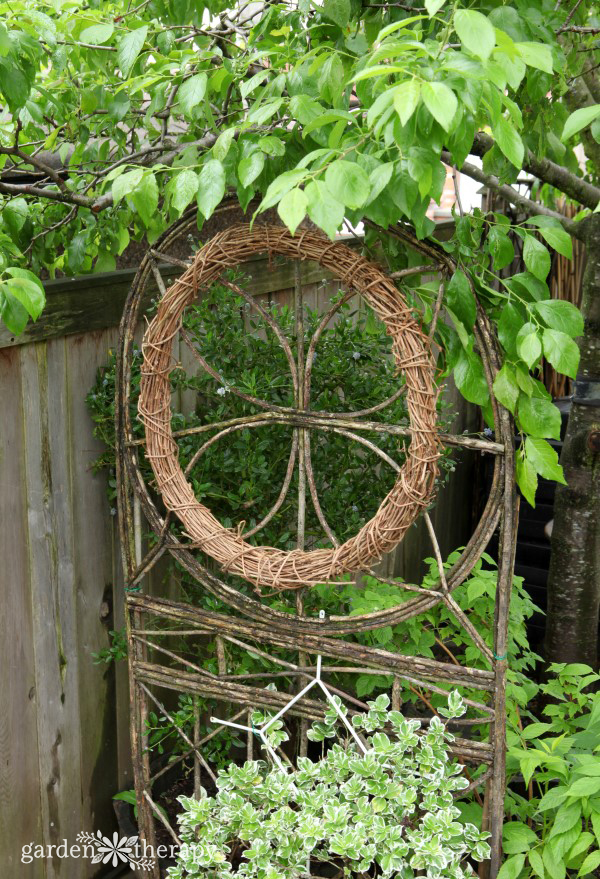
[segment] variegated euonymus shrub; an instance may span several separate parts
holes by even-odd
[[[384,694],[369,704],[369,713],[355,715],[351,720],[369,749],[364,755],[351,738],[334,743],[319,761],[298,757],[296,770],[285,771],[251,760],[240,766],[233,764],[218,774],[216,797],[180,798],[184,811],[179,818],[182,846],[177,865],[168,870],[169,879],[202,876],[218,879],[234,875],[259,879],[298,879],[303,876],[398,877],[409,879],[416,874],[461,879],[474,873],[467,859],[483,860],[490,854],[486,836],[473,825],[461,823],[453,796],[469,784],[447,749],[453,738],[437,716],[420,732],[420,721],[405,719],[399,711],[388,711],[389,699]],[[314,742],[338,735],[337,714],[332,708],[308,733]],[[465,711],[459,693],[452,693],[445,714],[456,718]],[[273,745],[285,740],[280,721],[271,728]],[[256,712],[255,724],[263,718]]]

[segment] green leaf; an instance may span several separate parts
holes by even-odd
[[[263,125],[275,115],[283,103],[283,98],[277,98],[260,104],[255,104],[250,111],[246,120],[246,125]]]
[[[562,140],[565,141],[584,128],[590,125],[594,120],[600,116],[600,103],[594,105],[580,108],[570,114],[565,123],[561,137]]]
[[[190,169],[186,169],[176,174],[169,183],[168,190],[171,195],[171,205],[180,215],[190,203],[196,197],[198,189],[199,182],[197,173]]]
[[[24,106],[29,96],[30,90],[30,83],[24,74],[10,59],[0,61],[0,91],[5,97],[11,111],[15,113]]]
[[[325,174],[325,182],[328,190],[337,201],[352,209],[357,209],[365,204],[370,194],[370,186],[369,179],[365,171],[357,164],[343,160],[337,160],[328,167]]]
[[[228,153],[235,135],[236,129],[232,127],[221,132],[212,149],[213,157],[222,162],[224,161]]]
[[[258,211],[263,212],[277,203],[283,195],[303,180],[308,173],[304,170],[296,168],[285,172],[275,178],[268,187],[264,197]]]
[[[348,25],[351,12],[350,0],[325,0],[322,10],[325,17],[336,23],[339,27],[343,29]]]
[[[333,240],[344,218],[344,206],[334,198],[326,185],[321,181],[310,181],[304,190],[307,200],[307,208],[310,219]]]
[[[494,395],[499,402],[512,413],[515,413],[516,406],[520,391],[513,368],[509,365],[505,363],[495,378],[493,385]]]
[[[22,333],[28,321],[28,313],[24,306],[16,299],[10,293],[5,284],[0,284],[0,318],[4,323],[11,333],[17,336]]]
[[[537,849],[533,849],[528,852],[528,856],[529,862],[534,873],[541,879],[545,879],[545,872],[542,858]]]
[[[454,370],[455,383],[463,396],[470,402],[483,406],[489,400],[489,391],[480,358],[474,353],[461,348]]]
[[[568,789],[568,796],[585,797],[592,796],[600,792],[600,777],[578,778]]]
[[[583,318],[580,311],[571,303],[563,300],[547,300],[534,303],[533,307],[540,316],[549,327],[565,333],[574,338],[582,335],[584,329]]]
[[[454,27],[464,47],[472,54],[484,61],[488,59],[496,43],[495,31],[493,26],[485,15],[474,10],[458,9],[454,17]]]
[[[557,813],[550,833],[548,839],[566,832],[581,821],[581,804],[576,802],[562,804]]]
[[[493,262],[493,269],[499,270],[509,265],[514,260],[514,247],[512,242],[507,233],[500,226],[494,226],[490,228],[488,239],[488,246]]]
[[[474,298],[467,278],[461,270],[456,270],[446,288],[446,296],[448,305],[461,321],[468,330],[472,330],[476,317],[476,307]]]
[[[293,236],[297,228],[306,215],[308,202],[305,193],[300,188],[295,188],[284,195],[278,205],[278,214]]]
[[[17,300],[34,320],[39,316],[45,302],[45,298],[40,289],[39,285],[26,278],[11,278],[3,281],[1,286],[6,296],[9,294]]]
[[[151,225],[152,221],[155,217],[158,204],[159,193],[156,178],[152,172],[146,172],[132,194],[132,200],[139,214],[147,226]]]
[[[549,400],[539,397],[520,396],[518,404],[518,418],[524,432],[534,437],[560,439],[561,417],[558,408]]]
[[[433,17],[445,4],[446,0],[425,0],[425,7],[429,17]]]
[[[578,873],[578,878],[592,874],[600,865],[600,850],[596,850],[589,853],[583,862]]]
[[[179,105],[184,116],[189,119],[194,118],[194,110],[202,101],[205,95],[207,86],[207,77],[206,73],[201,72],[189,78],[182,83],[179,89],[178,96]]]
[[[26,309],[33,320],[37,319],[41,313],[45,305],[46,299],[43,284],[35,274],[28,270],[16,267],[10,267],[4,270],[8,276],[14,280],[7,282],[11,293],[17,298]]]
[[[552,53],[549,47],[541,43],[529,42],[517,42],[514,47],[522,59],[527,65],[543,71],[552,75],[553,69]]]
[[[497,879],[517,879],[523,868],[525,860],[525,856],[522,854],[516,854],[505,860],[500,869],[497,875]]]
[[[576,378],[580,357],[580,352],[578,347],[571,337],[560,331],[546,328],[543,332],[543,352],[545,357],[556,370],[572,378]]]
[[[141,180],[144,172],[142,168],[136,168],[122,174],[113,180],[112,187],[113,202],[116,206],[126,195],[131,194]]]
[[[521,169],[524,157],[524,148],[523,143],[519,134],[510,121],[500,115],[493,129],[494,137],[499,148],[506,157],[516,168]]]
[[[442,127],[445,131],[449,131],[455,118],[458,106],[458,102],[454,93],[448,86],[440,82],[427,82],[422,85],[421,93],[424,103],[431,114]]]
[[[393,94],[394,106],[403,126],[407,124],[418,105],[421,88],[420,83],[415,78],[402,83],[393,90]]]
[[[540,280],[544,282],[551,268],[551,260],[550,255],[546,247],[537,239],[532,235],[526,234],[524,245],[523,254],[525,264],[528,270]]]
[[[516,340],[518,332],[522,328],[524,321],[518,309],[511,303],[507,303],[502,310],[498,324],[498,331],[499,339],[505,351],[511,356],[515,356],[517,352],[516,347]]]
[[[325,111],[323,106],[317,101],[305,94],[293,95],[290,101],[290,112],[302,125],[306,125],[321,116]]]
[[[504,824],[503,831],[503,852],[510,855],[528,851],[532,844],[539,842],[537,836],[533,830],[525,824],[519,822],[511,821]]]
[[[239,179],[244,187],[248,187],[255,181],[262,171],[265,163],[265,157],[264,153],[260,151],[256,151],[249,156],[241,160],[238,166],[238,173]]]
[[[525,444],[525,453],[528,461],[530,461],[538,474],[547,479],[557,481],[562,484],[566,484],[564,477],[563,470],[559,462],[557,451],[546,440],[536,437],[526,437]]]
[[[124,77],[127,78],[141,51],[147,36],[148,31],[148,27],[145,25],[126,34],[119,42],[117,52],[117,63]]]
[[[373,201],[385,188],[388,184],[393,174],[394,166],[394,162],[390,162],[381,164],[374,168],[369,175],[370,192],[369,199],[369,203]]]
[[[98,23],[100,24],[93,25],[83,30],[78,37],[79,41],[90,44],[101,45],[105,44],[111,37],[114,31],[114,27],[112,23]]]
[[[547,876],[551,879],[565,879],[566,873],[564,862],[556,858],[552,851],[550,846],[546,845],[543,849],[543,861]]]
[[[536,325],[532,323],[527,323],[522,326],[517,335],[516,345],[518,354],[527,365],[531,368],[537,361],[541,355],[542,351],[542,346]]]
[[[532,463],[524,457],[518,456],[516,460],[516,481],[521,492],[531,506],[535,508],[535,497],[537,489],[538,481],[537,473]],[[537,765],[536,762],[531,768],[529,776],[530,778]],[[521,769],[523,773],[523,767],[521,764]]]
[[[566,789],[563,785],[551,788],[541,799],[538,804],[538,811],[545,811],[550,809],[555,810],[563,803],[566,798]]]
[[[215,209],[222,199],[225,192],[225,173],[222,163],[216,159],[211,159],[202,166],[199,177],[199,185],[197,199],[199,208],[204,217],[207,219],[212,215]]]
[[[552,248],[567,258],[571,259],[573,254],[572,243],[572,238],[561,225],[559,221],[552,218],[542,215],[530,218],[527,222],[538,227],[542,236]]]

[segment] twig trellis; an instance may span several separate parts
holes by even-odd
[[[492,834],[491,878],[495,879],[500,864],[505,770],[505,702],[508,611],[514,560],[516,509],[513,470],[513,433],[510,415],[490,395],[496,426],[496,440],[438,434],[435,422],[436,389],[430,347],[435,327],[425,337],[392,279],[346,246],[301,229],[294,237],[278,226],[235,227],[213,237],[190,264],[169,253],[174,244],[196,229],[195,210],[175,222],[144,257],[125,306],[119,338],[117,398],[117,473],[120,532],[125,565],[133,762],[141,835],[155,846],[157,820],[176,841],[178,836],[156,802],[155,786],[168,769],[151,765],[147,723],[150,703],[170,719],[187,748],[174,762],[193,759],[195,787],[199,793],[201,768],[212,776],[201,747],[218,733],[218,727],[201,738],[199,713],[195,715],[193,736],[177,726],[156,691],[170,690],[241,707],[223,722],[248,732],[247,755],[252,755],[251,709],[258,707],[298,717],[303,735],[311,721],[322,718],[324,703],[310,695],[313,689],[340,696],[357,711],[367,708],[358,698],[322,681],[322,675],[342,670],[348,674],[388,674],[420,693],[447,693],[448,686],[459,686],[481,695],[464,698],[472,715],[462,722],[466,730],[488,725],[489,740],[456,737],[451,750],[462,762],[485,767],[468,788],[485,788],[484,820]],[[171,431],[169,375],[173,367],[172,344],[177,335],[191,348],[200,367],[222,386],[226,380],[205,359],[181,325],[183,313],[202,287],[217,280],[257,310],[280,340],[292,375],[295,399],[294,407],[274,406],[227,384],[227,390],[262,410],[257,414],[179,431]],[[387,325],[404,383],[389,399],[362,411],[331,413],[310,409],[312,358],[321,335],[342,304],[358,291]],[[284,483],[273,506],[253,529],[226,530],[194,496],[187,476],[208,448],[236,431],[270,425],[294,428]],[[331,582],[347,571],[371,571],[372,564],[397,543],[418,515],[424,515],[440,577],[431,589],[401,583],[411,597],[395,607],[364,614],[310,618],[304,614],[303,592],[314,582]],[[322,511],[312,465],[310,431],[332,432],[365,445],[397,473],[396,483],[373,518],[355,537],[340,545]],[[222,273],[260,251],[302,262],[311,259],[329,270],[347,290],[323,316],[305,351],[301,275],[296,272],[297,349],[295,353],[270,312],[241,288],[222,278]],[[452,569],[445,571],[433,525],[425,509],[432,494],[440,443],[492,455],[494,463],[490,494],[473,534]],[[489,667],[482,669],[416,656],[406,656],[339,637],[398,624],[427,611],[442,602],[465,630]],[[451,594],[470,573],[496,530],[500,530],[494,642],[491,650]],[[167,552],[210,593],[236,612],[232,616],[149,595],[140,590],[146,575]],[[299,469],[298,548],[288,553],[246,542],[275,516],[285,501],[296,465]],[[139,414],[146,428],[143,440],[135,439],[131,411],[131,373],[134,335],[148,302],[148,284],[157,285],[161,300],[145,335]],[[299,686],[295,697],[263,686],[273,673],[228,674],[225,644],[240,646],[269,660]],[[239,591],[207,569],[197,551],[211,555],[223,569],[246,578],[258,590],[296,589],[296,615],[285,613]],[[478,308],[475,336],[490,390],[499,365],[497,350],[484,312]],[[188,651],[164,646],[170,637],[185,641],[214,639],[219,674],[213,674],[190,660]],[[455,265],[442,249],[418,240],[406,229],[388,230],[431,262],[428,272],[452,273]],[[332,549],[304,550],[305,503],[308,496]],[[361,434],[365,431],[411,437],[403,466]],[[370,417],[398,399],[405,392],[410,416],[410,427],[374,421]],[[210,432],[184,471],[178,463],[177,438]],[[138,456],[142,444],[155,474],[166,513],[144,481]],[[181,277],[166,291],[158,262],[183,270]],[[140,538],[141,512],[157,539],[144,555]],[[298,664],[278,658],[258,645],[298,651]],[[171,527],[174,515],[183,523],[186,539],[177,535]],[[343,662],[321,668],[321,657]],[[442,299],[438,297],[433,322],[440,317]],[[305,734],[299,748],[305,754]]]

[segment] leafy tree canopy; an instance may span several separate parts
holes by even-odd
[[[440,321],[435,335],[444,352],[444,362],[466,399],[482,405],[490,422],[489,392],[473,335],[477,300],[497,326],[505,361],[493,388],[527,437],[518,464],[518,477],[524,494],[532,501],[538,474],[562,480],[556,454],[546,440],[559,437],[560,417],[535,372],[543,354],[561,372],[574,376],[580,355],[573,339],[582,333],[582,318],[573,306],[548,298],[549,247],[570,257],[573,235],[584,238],[588,216],[600,202],[600,87],[593,51],[599,29],[592,4],[542,0],[515,0],[511,6],[490,0],[471,8],[464,0],[368,3],[357,0],[299,0],[293,3],[164,1],[74,3],[70,0],[0,2],[5,24],[0,26],[0,315],[14,334],[41,311],[45,299],[37,276],[42,269],[70,274],[111,270],[132,237],[154,240],[170,222],[197,204],[199,227],[229,194],[252,214],[274,207],[292,233],[306,216],[332,238],[346,221],[365,222],[368,246],[379,240],[391,266],[407,266],[407,238],[445,270],[445,303],[451,324]],[[514,228],[502,214],[458,213],[454,237],[443,245],[428,242],[435,226],[425,215],[432,199],[439,202],[446,175],[444,163],[491,187],[520,208],[527,220]],[[410,296],[426,322],[432,321],[438,284],[413,284]],[[511,264],[514,234],[522,239],[526,271],[498,284],[494,272]],[[521,172],[540,181],[537,201],[524,197],[514,185]],[[574,220],[564,218],[555,201],[564,194],[582,208]],[[584,168],[573,150],[583,141],[588,161]],[[468,160],[473,153],[482,157],[482,168]]]

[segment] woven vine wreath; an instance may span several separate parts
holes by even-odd
[[[366,569],[397,544],[432,496],[440,448],[436,428],[436,390],[430,345],[394,283],[381,269],[341,243],[333,243],[319,233],[301,230],[294,236],[279,226],[240,225],[215,235],[196,255],[193,263],[164,294],[143,338],[143,363],[138,411],[146,432],[146,451],[166,508],[178,516],[191,540],[229,572],[244,578],[257,588],[294,589],[334,579],[345,573]],[[297,260],[312,260],[333,273],[346,288],[359,292],[386,326],[391,339],[396,366],[404,375],[410,424],[410,444],[395,483],[372,518],[351,538],[337,548],[284,551],[270,546],[255,546],[244,540],[239,531],[225,528],[196,497],[178,461],[178,448],[171,432],[171,396],[172,344],[181,327],[184,309],[192,303],[200,288],[208,288],[226,270],[264,252]]]

